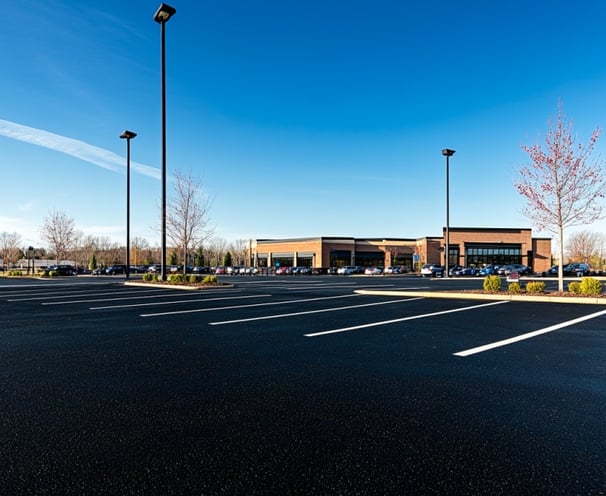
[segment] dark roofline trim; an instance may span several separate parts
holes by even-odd
[[[477,227],[449,227],[449,231],[451,232],[455,231],[460,232],[512,232],[529,231],[533,230],[530,228],[499,228]],[[443,230],[447,229],[443,226]]]

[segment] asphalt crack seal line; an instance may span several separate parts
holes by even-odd
[[[495,348],[504,346],[550,332],[588,320],[602,316],[606,314],[606,310],[597,312],[581,317],[531,332],[507,339],[462,351],[452,354],[456,356],[465,357],[490,350]]]

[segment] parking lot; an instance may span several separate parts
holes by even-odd
[[[481,288],[481,279],[436,280],[413,277],[222,277],[234,287],[199,291],[123,286],[124,278],[63,277],[51,280],[0,280],[0,390],[2,397],[0,447],[2,487],[15,494],[513,494],[606,494],[606,306],[384,296],[355,293],[359,289],[418,290]]]

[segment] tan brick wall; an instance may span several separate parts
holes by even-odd
[[[321,267],[322,259],[324,255],[322,251],[322,245],[321,241],[318,237],[317,239],[285,241],[266,242],[257,242],[256,250],[256,254],[290,253],[294,256],[297,252],[310,252],[315,253],[314,262],[314,267]]]
[[[515,232],[492,232],[451,230],[449,234],[449,243],[452,245],[459,245],[462,253],[465,243],[488,243],[497,244],[501,243],[506,244],[522,244],[521,248],[524,253],[528,250],[532,250],[532,239],[530,230],[522,230]]]
[[[535,272],[542,272],[546,271],[550,268],[552,264],[551,257],[551,239],[538,238],[533,240],[533,251],[534,255],[533,268]]]

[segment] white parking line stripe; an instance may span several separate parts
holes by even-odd
[[[485,304],[476,305],[468,307],[454,309],[412,316],[384,321],[377,322],[344,328],[305,334],[303,335],[306,337],[315,337],[324,335],[344,332],[390,324],[412,320],[426,318],[441,315],[471,310],[504,303],[508,303],[508,301],[498,301]]]
[[[199,296],[201,293],[189,291],[184,291],[180,293],[167,293],[151,295],[139,296],[118,297],[112,298],[95,298],[80,300],[70,300],[59,302],[44,302],[40,305],[63,305],[79,303],[90,303],[110,301],[119,301],[139,299],[165,298],[171,296]],[[226,291],[224,290],[212,291],[215,293]],[[231,290],[229,291],[240,292],[239,290]],[[205,290],[205,294],[211,290]]]
[[[169,312],[164,312],[148,314],[141,314],[140,317],[151,317],[172,315],[214,311],[228,310],[242,308],[282,305],[299,303],[312,301],[327,300],[360,296],[356,294],[351,294],[347,295],[343,295],[328,297],[323,297],[303,299],[282,301],[270,302],[247,305],[240,305],[197,309]]]
[[[66,298],[71,297],[92,296],[96,295],[103,296],[115,294],[134,294],[145,293],[158,292],[158,289],[150,289],[152,290],[132,291],[128,293],[122,290],[123,291],[117,291],[99,292],[99,291],[87,293],[86,292],[68,293],[57,295],[54,293],[49,293],[49,295],[37,296],[24,297],[15,299],[7,299],[6,302],[12,302],[31,301],[35,300],[56,299]]]
[[[304,315],[328,312],[339,311],[350,309],[367,307],[391,304],[401,302],[405,302],[417,300],[422,298],[401,299],[382,302],[357,305],[353,305],[341,307],[306,311],[296,312],[292,313],[271,315],[259,317],[240,319],[216,322],[210,322],[209,325],[221,325],[255,321],[281,318]]]
[[[308,290],[330,288],[339,288],[357,287],[357,284],[344,284],[346,283],[338,284],[307,284],[301,283],[296,286],[290,287],[282,287],[282,289],[286,289],[290,291],[303,290]]]
[[[230,300],[247,299],[273,296],[270,294],[259,294],[261,295],[238,296],[207,298],[203,298],[191,300],[178,300],[172,301],[152,302],[133,304],[113,305],[94,307],[89,307],[89,310],[100,310],[124,308],[167,305],[176,304],[186,304],[194,302]]]
[[[490,350],[495,348],[504,346],[550,332],[601,316],[606,314],[606,310],[598,312],[564,322],[545,328],[534,331],[511,338],[495,342],[459,352],[453,353],[456,356],[464,357]]]

